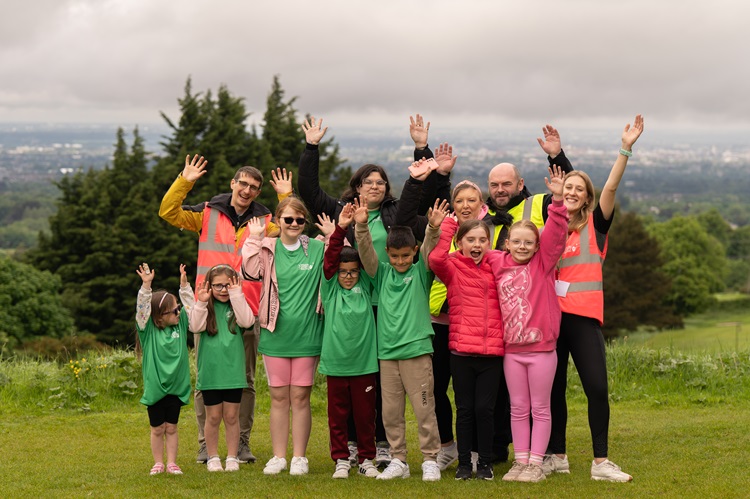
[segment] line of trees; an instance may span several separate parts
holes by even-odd
[[[260,126],[247,126],[249,115],[243,100],[223,85],[216,91],[194,92],[189,78],[179,101],[180,113],[178,120],[161,113],[171,132],[161,143],[161,153],[151,158],[136,127],[129,144],[122,128],[117,132],[112,163],[102,170],[89,169],[66,177],[56,184],[59,194],[56,213],[49,218],[50,233],[40,232],[37,246],[23,253],[24,263],[0,257],[0,342],[12,347],[39,336],[58,338],[74,333],[95,335],[99,341],[110,344],[133,344],[135,294],[141,281],[133,270],[144,260],[157,270],[157,286],[176,291],[180,262],[194,269],[197,255],[197,235],[179,231],[157,217],[161,198],[181,170],[186,155],[201,154],[209,160],[208,173],[197,182],[186,202],[194,205],[229,189],[230,180],[239,165],[256,165],[267,177],[277,165],[294,171],[305,143],[293,97],[287,99],[278,78],[274,78]],[[713,294],[726,288],[750,292],[750,226],[732,229],[715,209],[697,216],[676,217],[662,224],[618,209],[609,242],[609,253],[604,267],[606,335],[611,336],[645,325],[655,329],[681,327],[684,316],[705,310],[714,303]],[[342,193],[351,177],[351,168],[345,167],[333,138],[321,144],[321,184],[327,192]],[[257,200],[272,209],[276,206],[275,191],[266,184]]]

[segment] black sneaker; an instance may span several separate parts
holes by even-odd
[[[493,470],[491,465],[486,463],[480,462],[477,467],[476,476],[477,479],[488,480],[494,480],[494,475]]]
[[[467,480],[472,478],[472,469],[471,465],[463,465],[459,464],[455,476],[455,480]]]

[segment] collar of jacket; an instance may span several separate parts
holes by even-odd
[[[245,221],[253,217],[261,217],[271,213],[270,210],[263,205],[254,201],[250,205],[246,211],[242,216],[238,215],[231,205],[231,201],[232,193],[224,193],[214,196],[207,204],[208,206],[219,211],[231,219],[236,224],[240,219]]]

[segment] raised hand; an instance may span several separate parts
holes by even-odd
[[[453,156],[453,147],[446,142],[439,145],[436,151],[434,158],[438,165],[437,172],[443,175],[448,175],[455,165],[458,156]]]
[[[449,203],[447,199],[439,200],[441,199],[436,199],[433,207],[428,210],[427,217],[430,225],[435,228],[440,227],[443,221],[449,213]]]
[[[555,158],[562,150],[561,142],[558,130],[547,123],[542,129],[544,137],[544,140],[537,138],[537,140],[544,152],[548,154],[551,158]]]
[[[340,212],[338,220],[338,224],[342,229],[346,229],[350,226],[354,219],[354,215],[355,209],[353,203],[347,203]]]
[[[422,158],[421,160],[413,162],[408,168],[411,177],[415,179],[420,181],[424,181],[430,175],[432,171],[437,169],[438,165],[436,161],[432,158],[428,159]]]
[[[354,198],[354,220],[358,223],[367,224],[369,220],[368,205],[366,196],[360,194],[359,198]]]
[[[293,192],[292,181],[293,173],[291,170],[287,172],[286,168],[277,168],[271,171],[272,177],[270,183],[274,189],[279,194],[287,194]]]
[[[638,139],[644,129],[644,121],[642,115],[638,114],[635,118],[633,126],[629,124],[626,125],[622,134],[622,148],[629,151]]]
[[[194,182],[206,173],[205,168],[208,162],[203,156],[194,155],[191,161],[190,155],[186,155],[185,166],[182,172],[182,177],[189,182]]]
[[[565,174],[559,166],[553,164],[553,167],[548,168],[549,174],[549,180],[545,176],[544,180],[547,187],[552,194],[554,199],[559,201],[563,199],[564,178]]]
[[[316,125],[315,116],[311,116],[309,120],[306,119],[302,125],[302,129],[304,132],[306,137],[306,141],[308,144],[315,145],[319,144],[326,132],[328,127],[322,128],[322,117]]]
[[[250,236],[258,237],[263,235],[265,231],[265,227],[261,218],[254,217],[249,220],[247,227]]]
[[[230,277],[230,281],[229,285],[227,289],[230,291],[237,289],[241,289],[241,283],[237,275],[235,275]]]
[[[334,232],[335,228],[335,224],[331,218],[326,214],[318,214],[317,217],[320,223],[315,223],[316,226],[321,232],[324,236],[328,236]]]
[[[416,119],[410,115],[410,135],[417,149],[423,149],[427,146],[428,140],[428,135],[430,124],[428,121],[425,127],[423,118],[420,114],[416,114]]]
[[[148,264],[144,262],[139,267],[136,271],[139,276],[141,277],[144,288],[149,289],[156,273],[150,269]]]
[[[208,302],[211,295],[211,289],[209,283],[206,278],[198,287],[197,292],[197,299],[202,302]]]
[[[180,286],[183,287],[187,285],[188,284],[186,271],[186,267],[184,264],[180,264]]]

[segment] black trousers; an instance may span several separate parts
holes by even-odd
[[[558,363],[551,395],[551,408],[552,428],[548,452],[558,454],[566,454],[567,403],[566,399],[568,358],[572,357],[588,400],[588,418],[595,458],[603,458],[608,456],[608,432],[610,413],[604,339],[597,319],[563,313],[557,347]]]

